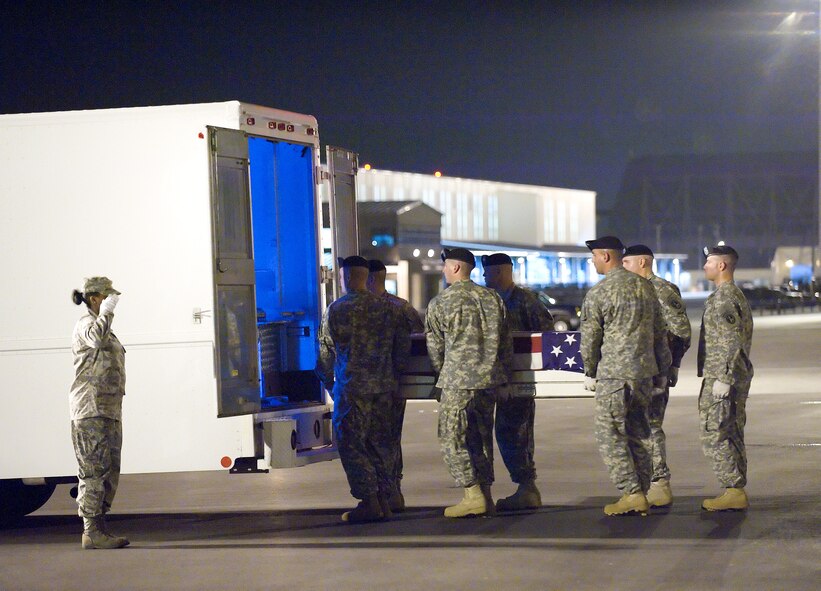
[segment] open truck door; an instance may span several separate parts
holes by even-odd
[[[321,268],[321,214],[318,192],[320,173],[318,158],[319,141],[315,132],[301,137],[287,136],[289,128],[297,129],[297,124],[256,125],[258,113],[248,113],[245,127],[238,131],[209,127],[211,140],[215,318],[218,377],[218,416],[253,414],[256,425],[255,458],[238,458],[232,471],[255,470],[257,458],[274,467],[289,467],[336,456],[330,433],[330,416],[325,392],[315,372],[317,357],[317,339],[322,317],[323,274]],[[355,196],[352,188],[355,164],[348,163],[346,187],[338,192],[346,197],[346,213],[355,220]],[[286,137],[268,131],[283,127]],[[355,233],[345,239],[356,241]]]
[[[358,170],[358,155],[352,151],[343,148],[332,146],[326,146],[326,164],[330,180],[329,193],[329,200],[330,222],[333,237],[332,248],[334,276],[333,287],[333,299],[340,297],[340,283],[338,273],[337,259],[359,254],[358,225],[356,198],[356,177]]]
[[[210,127],[212,214],[214,296],[215,307],[214,318],[217,367],[218,417],[260,412],[261,407],[257,344],[257,334],[252,224],[250,196],[248,134],[242,131]]]

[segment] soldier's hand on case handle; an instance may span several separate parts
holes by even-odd
[[[441,400],[441,396],[442,390],[436,386],[434,385],[430,393],[429,398],[434,399],[438,402],[442,401]]]
[[[118,294],[109,294],[103,301],[100,305],[99,315],[113,314],[115,308],[118,302],[119,298]]]
[[[712,389],[712,393],[714,397],[719,398],[726,398],[729,396],[732,386],[723,382],[716,380],[713,385]]]
[[[668,386],[671,388],[676,386],[678,380],[679,368],[672,365],[669,370],[668,377]]]
[[[585,390],[595,392],[596,390],[597,379],[595,377],[585,376],[584,385]]]

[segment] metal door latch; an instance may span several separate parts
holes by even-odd
[[[211,310],[202,310],[199,308],[193,308],[193,320],[194,324],[201,324],[203,317],[211,317]]]

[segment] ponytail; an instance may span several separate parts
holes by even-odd
[[[84,295],[80,291],[75,289],[72,293],[72,300],[75,305],[80,305],[80,304],[85,302],[85,300]]]

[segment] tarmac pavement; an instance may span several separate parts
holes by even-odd
[[[586,397],[537,401],[536,462],[544,506],[539,510],[484,519],[445,520],[441,509],[462,497],[444,468],[436,441],[437,404],[417,401],[408,404],[404,436],[405,477],[403,485],[409,510],[385,523],[350,525],[340,522],[340,514],[354,505],[339,461],[262,474],[236,475],[218,472],[123,475],[111,520],[113,532],[130,537],[131,547],[114,552],[80,550],[80,522],[66,485],[60,486],[47,505],[15,527],[0,531],[0,590],[73,589],[255,589],[402,590],[409,589],[668,590],[816,590],[821,576],[821,313],[757,318],[753,356],[756,372],[748,405],[747,441],[751,508],[747,512],[709,513],[700,510],[701,500],[720,491],[699,445],[694,348],[686,355],[681,379],[671,398],[665,423],[675,502],[670,510],[655,510],[647,517],[605,517],[601,507],[617,498],[593,440],[592,400]],[[497,453],[495,497],[507,496],[515,490]]]

